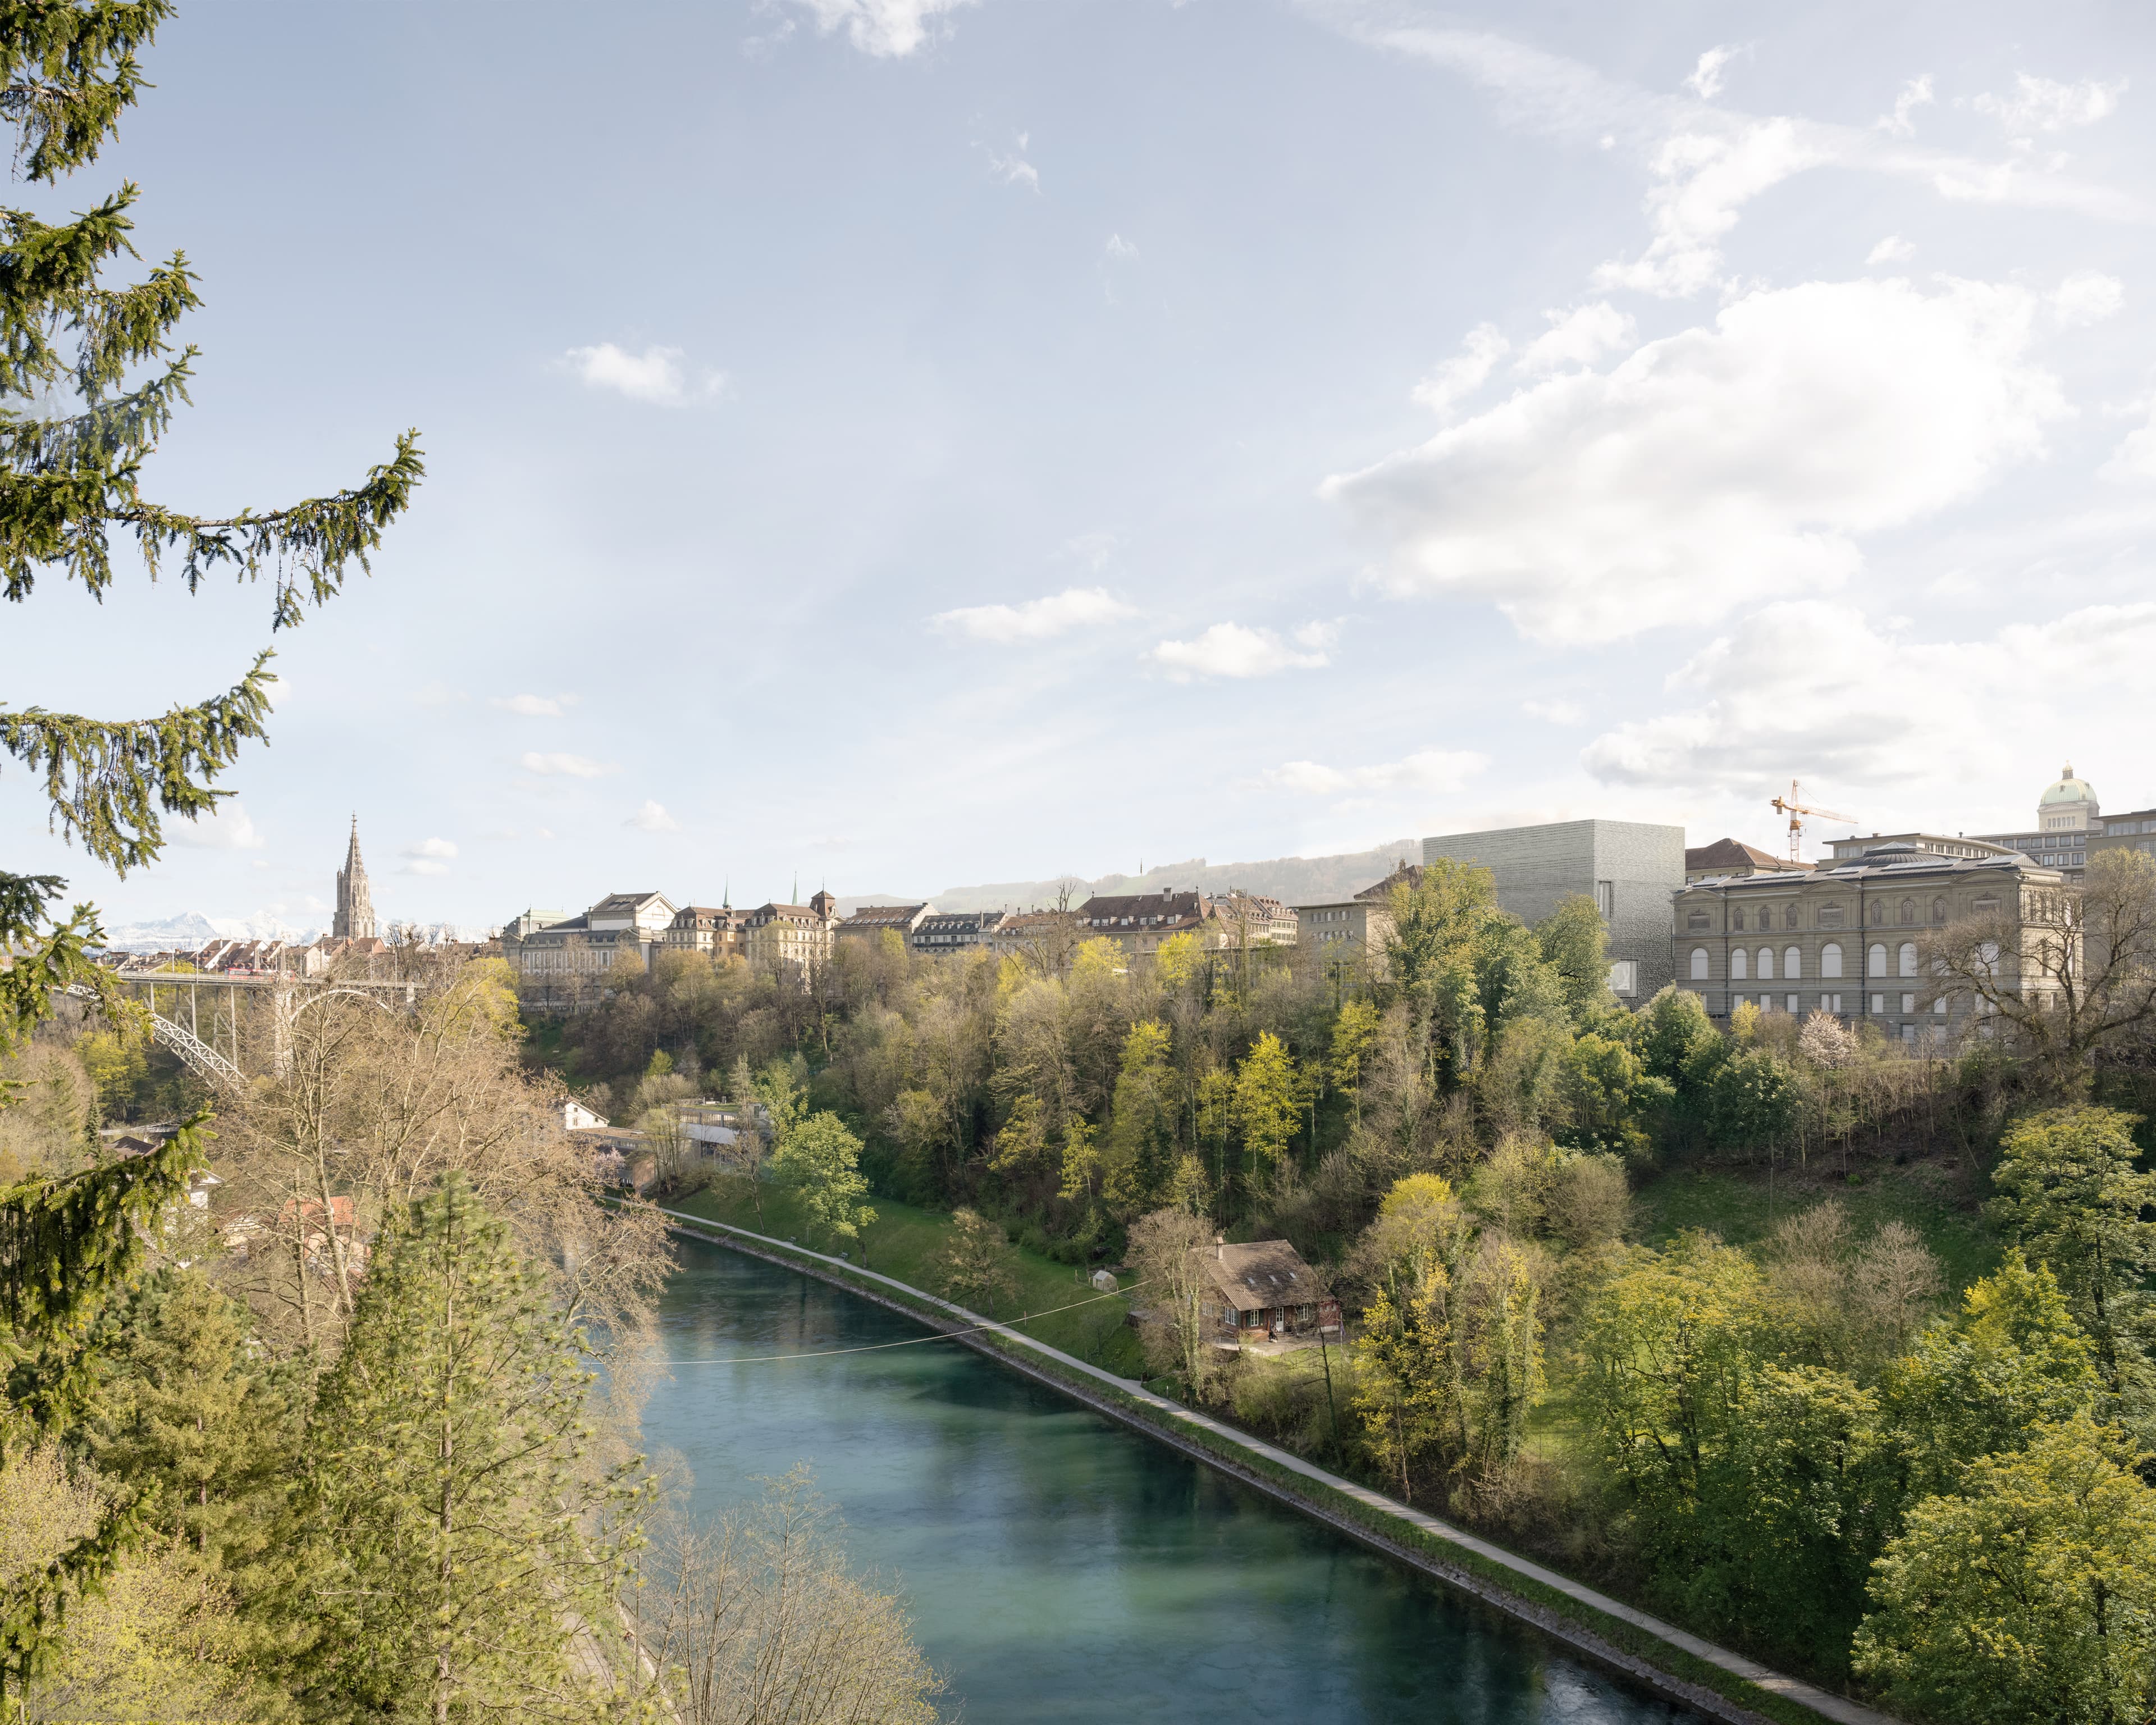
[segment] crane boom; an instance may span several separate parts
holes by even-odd
[[[1800,784],[1793,778],[1789,796],[1774,798],[1769,806],[1789,817],[1788,829],[1790,860],[1793,863],[1801,861],[1800,849],[1804,816],[1854,824],[1856,818],[1805,803],[1801,799]]]

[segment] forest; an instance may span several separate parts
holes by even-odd
[[[1077,931],[1054,953],[936,957],[844,941],[806,984],[679,953],[614,979],[579,1014],[533,1024],[530,1056],[659,1146],[670,1190],[762,1181],[832,1197],[806,1214],[827,1241],[875,1252],[875,1199],[957,1216],[946,1287],[993,1292],[997,1256],[1132,1270],[1160,1290],[1211,1240],[1286,1239],[1323,1273],[1349,1317],[1345,1348],[1264,1356],[1211,1348],[1140,1288],[1147,1371],[1260,1434],[1587,1576],[1756,1655],[1930,1720],[2142,1717],[2156,1672],[2156,1394],[2146,1276],[2156,1261],[2156,1177],[2147,1173],[2156,865],[2105,857],[2071,906],[2071,1022],[2023,1023],[1969,959],[1999,931],[1954,926],[1933,936],[1926,963],[1988,1032],[1913,1054],[1862,1024],[1739,1009],[1726,1028],[1676,988],[1628,1012],[1607,993],[1601,922],[1584,898],[1532,928],[1500,910],[1486,872],[1443,863],[1394,886],[1394,937],[1361,968],[1312,965],[1291,951],[1209,951],[1185,937],[1142,965]],[[774,1154],[755,1174],[670,1139],[670,1104],[690,1096],[760,1099],[774,1122]],[[2009,1533],[2015,1568],[1974,1564]]]

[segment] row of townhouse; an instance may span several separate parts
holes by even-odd
[[[828,954],[839,922],[835,899],[820,890],[806,905],[767,903],[752,909],[690,905],[677,907],[662,892],[637,891],[610,894],[580,914],[530,908],[505,924],[501,937],[502,953],[523,983],[537,986],[572,988],[601,978],[619,963],[648,969],[654,953],[667,951],[700,952],[715,958],[737,957],[754,965],[803,973]]]

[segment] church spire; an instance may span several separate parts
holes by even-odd
[[[376,928],[368,881],[362,858],[355,812],[352,817],[345,868],[336,872],[336,910],[332,932],[333,937],[353,939],[374,938]]]

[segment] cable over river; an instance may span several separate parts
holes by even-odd
[[[952,1343],[879,1348],[921,1332],[905,1318],[805,1276],[718,1248],[685,1240],[662,1311],[665,1355],[685,1363],[653,1392],[644,1420],[649,1451],[678,1450],[694,1475],[693,1507],[708,1512],[804,1460],[844,1516],[852,1558],[901,1586],[927,1654],[952,1682],[947,1705],[972,1725],[1228,1725],[1440,1722],[1444,1725],[1692,1725],[1697,1716],[1630,1689],[1512,1621]],[[805,1360],[763,1358],[842,1348],[862,1350]]]

